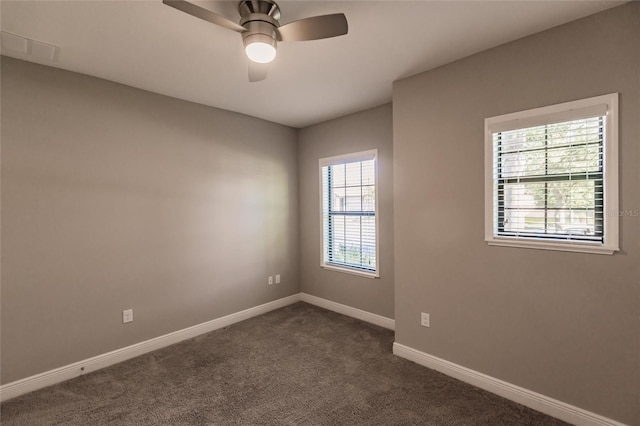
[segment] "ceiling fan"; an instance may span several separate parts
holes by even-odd
[[[184,0],[163,0],[164,4],[196,17],[231,30],[241,33],[245,48],[245,52],[249,59],[249,81],[254,82],[264,80],[267,74],[268,64],[276,57],[277,41],[302,41],[323,39],[348,34],[348,25],[345,15],[341,13],[317,16],[301,19],[283,25],[279,24],[280,10],[274,0],[241,0],[238,7],[241,18],[238,24],[224,17],[209,10]]]

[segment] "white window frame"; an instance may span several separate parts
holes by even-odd
[[[485,240],[488,245],[602,254],[610,255],[619,250],[619,206],[618,183],[619,179],[618,158],[618,92],[605,95],[492,117],[485,119]],[[510,237],[497,235],[494,197],[493,154],[493,133],[577,119],[593,111],[605,110],[606,107],[606,119],[603,152],[603,178],[604,198],[603,202],[604,242],[592,242],[552,240],[532,237]]]
[[[319,201],[320,223],[320,266],[324,269],[347,273],[370,278],[379,278],[380,274],[379,264],[380,260],[379,231],[379,197],[378,174],[378,153],[376,149],[334,156],[319,159]],[[347,266],[340,266],[329,263],[325,257],[326,252],[324,242],[324,236],[325,234],[323,213],[323,196],[322,167],[369,160],[374,159],[375,210],[375,230],[376,260],[375,271],[370,272],[356,268],[351,268]]]

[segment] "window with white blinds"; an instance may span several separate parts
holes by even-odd
[[[376,163],[377,151],[374,150],[347,155],[320,159],[322,238],[322,253],[321,266],[369,276],[378,276],[377,219],[377,180]]]
[[[491,244],[602,253],[611,253],[618,249],[617,202],[617,95],[614,94],[486,119],[487,189],[490,222],[487,220],[486,239]]]

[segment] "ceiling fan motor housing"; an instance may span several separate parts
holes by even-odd
[[[268,0],[245,0],[240,2],[238,7],[241,18],[240,24],[248,30],[242,33],[243,41],[245,47],[252,43],[260,42],[272,45],[275,49],[278,37],[277,30],[279,25],[280,11],[278,6],[275,2]]]

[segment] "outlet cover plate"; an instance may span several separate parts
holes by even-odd
[[[422,312],[424,313],[421,313],[421,325],[425,327],[430,327],[430,314],[426,313]]]

